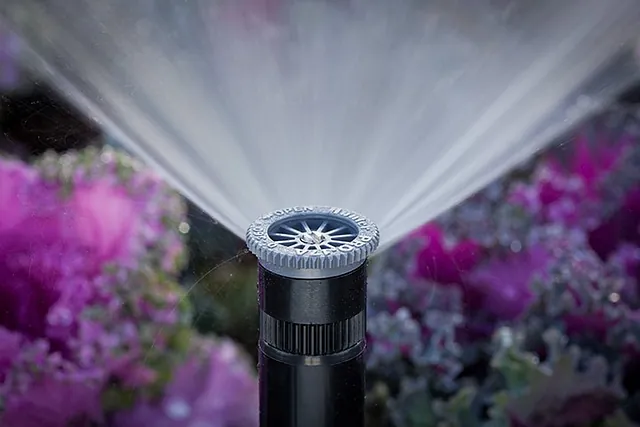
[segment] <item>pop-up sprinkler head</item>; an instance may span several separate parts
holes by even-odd
[[[363,216],[343,209],[327,207],[298,207],[276,211],[259,218],[248,229],[246,239],[249,250],[257,256],[259,261],[258,278],[260,317],[260,427],[311,427],[364,426],[365,371],[363,358],[366,328],[366,259],[378,246],[379,234],[377,226]]]

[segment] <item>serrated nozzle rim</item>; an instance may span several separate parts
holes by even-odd
[[[367,218],[355,212],[340,208],[321,206],[302,206],[273,211],[255,220],[248,229],[246,235],[246,243],[248,248],[258,259],[260,263],[288,269],[301,270],[333,270],[361,264],[375,251],[379,243],[379,231],[377,226]],[[336,247],[317,249],[293,248],[279,243],[270,236],[269,232],[272,226],[290,220],[302,220],[306,218],[322,218],[350,223],[356,231],[355,238]]]

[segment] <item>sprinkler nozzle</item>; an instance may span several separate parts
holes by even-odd
[[[256,220],[248,229],[246,239],[248,247],[258,258],[258,290],[260,314],[260,427],[315,427],[364,426],[365,370],[363,357],[366,344],[366,260],[378,246],[379,234],[377,226],[363,216],[340,208],[324,207],[296,207],[272,212]]]
[[[259,218],[249,227],[246,238],[249,250],[255,254],[263,267],[274,273],[293,278],[313,278],[330,277],[342,274],[357,267],[359,263],[364,263],[367,258],[377,247],[379,240],[378,227],[366,218],[356,213],[339,208],[325,207],[296,207],[274,211]]]

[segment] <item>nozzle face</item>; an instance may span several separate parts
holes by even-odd
[[[334,217],[306,215],[302,215],[298,217],[287,218],[279,221],[269,227],[268,236],[275,242],[284,246],[294,248],[298,254],[304,254],[310,251],[332,251],[346,244],[350,244],[358,237],[359,231],[356,225],[350,221],[338,217]]]
[[[377,247],[379,240],[379,232],[377,226],[361,215],[341,208],[304,206],[274,211],[256,220],[248,229],[246,239],[248,247],[258,258],[260,262],[266,269],[283,276],[297,278],[309,278],[330,277],[340,275],[359,267]]]

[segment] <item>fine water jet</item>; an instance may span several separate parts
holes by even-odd
[[[262,427],[331,427],[364,425],[365,374],[364,353],[366,346],[366,262],[379,243],[378,227],[362,215],[339,208],[323,207],[294,207],[275,211],[259,218],[248,229],[246,239],[248,247],[258,258],[258,288],[260,315],[259,369],[260,383],[260,422]]]
[[[0,18],[24,38],[30,48],[25,57],[36,70],[139,157],[156,166],[172,184],[219,222],[242,238],[252,219],[276,209],[301,205],[339,206],[367,215],[383,230],[382,249],[500,176],[590,115],[602,109],[640,75],[633,53],[640,26],[640,3],[636,0],[561,2],[553,0],[191,0],[171,3],[152,0],[5,0],[0,3]]]

